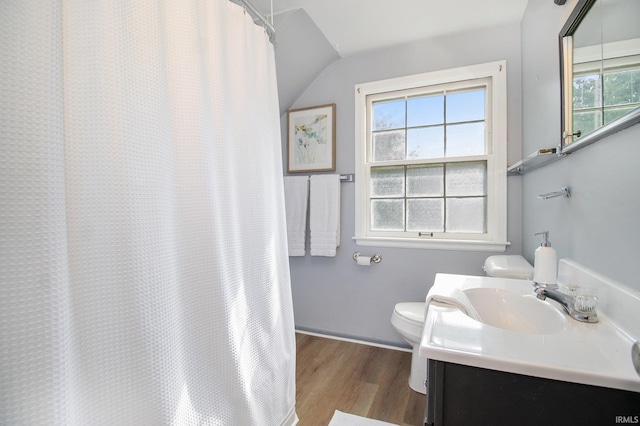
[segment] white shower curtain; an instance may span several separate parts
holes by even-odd
[[[30,1],[6,0],[0,6],[0,180],[0,424],[113,425],[295,425],[295,344],[287,255],[279,123],[273,48],[264,33],[239,6],[224,0],[91,0]]]

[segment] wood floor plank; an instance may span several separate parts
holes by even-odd
[[[352,379],[349,386],[346,386],[342,389],[338,403],[335,409],[345,412],[365,417],[367,417],[379,387],[378,385],[355,380]]]
[[[406,386],[408,388],[407,379],[409,375],[410,355],[402,352],[394,351],[390,351],[387,355],[386,365],[380,378],[380,385],[381,391],[377,394],[368,417],[398,424],[404,420],[406,410],[411,390],[404,392]]]
[[[423,394],[414,391],[410,392],[404,419],[402,421],[402,426],[409,425],[417,425],[415,424],[423,425],[424,411],[425,413],[426,396]]]
[[[296,409],[300,422],[300,426],[326,426],[336,410],[397,424],[410,426],[422,425],[425,402],[425,396],[410,389],[407,382],[410,368],[411,353],[297,333],[296,337],[297,347],[296,396],[297,400]]]
[[[341,389],[348,385],[352,371],[349,361],[358,355],[359,347],[350,345],[345,347],[340,341],[329,339],[314,339],[299,352],[298,359],[298,367],[301,371],[301,376],[297,376],[297,411],[308,413],[308,421],[303,423],[301,418],[301,425],[308,424],[327,425],[340,401]]]

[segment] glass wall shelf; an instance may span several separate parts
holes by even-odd
[[[563,154],[558,154],[558,148],[545,148],[537,150],[520,161],[508,167],[507,171],[509,176],[522,175],[529,171],[536,169],[559,159],[563,157]]]

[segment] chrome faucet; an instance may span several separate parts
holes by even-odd
[[[577,321],[592,323],[598,322],[597,314],[595,311],[595,307],[581,307],[581,309],[576,306],[576,300],[574,296],[568,295],[559,291],[557,284],[541,284],[534,282],[534,290],[538,299],[545,300],[547,297],[559,303],[568,314]]]

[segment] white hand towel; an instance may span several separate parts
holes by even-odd
[[[309,180],[308,176],[285,176],[284,181],[285,205],[286,214],[287,234],[289,256],[305,256],[306,227],[306,223],[308,199],[308,184]]]
[[[427,310],[431,301],[437,302],[454,306],[458,308],[471,318],[476,320],[480,320],[479,316],[469,299],[464,292],[458,288],[453,288],[441,286],[434,286],[428,292],[426,300]]]
[[[340,175],[336,174],[329,174],[327,175],[312,175],[310,181],[310,224],[311,242],[310,247],[312,256],[317,256],[336,257],[336,249],[340,243]]]

